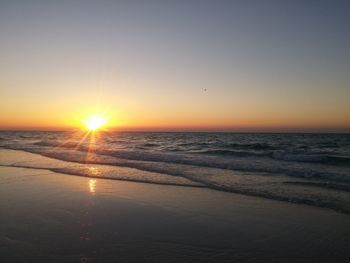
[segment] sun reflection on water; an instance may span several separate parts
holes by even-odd
[[[95,179],[89,179],[89,190],[91,194],[95,194],[96,190],[96,186],[97,180]]]
[[[88,167],[88,175],[92,176],[96,176],[99,175],[99,171],[98,168],[91,166],[92,167]]]

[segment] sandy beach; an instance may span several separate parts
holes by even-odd
[[[103,179],[89,178],[62,174],[43,169],[33,169],[1,166],[0,171],[0,251],[1,262],[239,262],[347,262],[349,258],[348,244],[350,243],[350,216],[332,210],[259,198],[195,187],[190,187],[159,185]]]

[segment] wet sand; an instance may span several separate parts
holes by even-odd
[[[350,216],[326,209],[228,193],[203,188],[160,185],[81,177],[55,173],[48,170],[7,167],[0,167],[0,262],[349,262],[350,226]]]

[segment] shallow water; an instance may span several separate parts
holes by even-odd
[[[3,153],[0,159],[1,164],[40,168],[49,168],[54,171],[68,174],[162,184],[170,184],[212,188],[217,190],[228,191],[286,201],[331,208],[346,213],[350,213],[350,135],[344,134],[246,134],[224,133],[133,133],[103,132],[96,134],[85,134],[77,132],[0,132],[0,147],[27,151],[49,157],[57,160],[19,160],[14,163],[6,162]]]
[[[0,262],[175,262],[322,262],[347,262],[349,258],[348,245],[350,241],[350,216],[319,208],[211,190],[205,188],[133,183],[122,181],[87,178],[56,173],[44,170],[8,167],[0,167]],[[18,158],[22,160],[41,157],[17,151]],[[8,160],[14,152],[7,154]]]

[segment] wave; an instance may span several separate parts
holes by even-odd
[[[259,143],[243,144],[230,144],[235,148],[239,148],[242,150],[236,149],[212,149],[198,150],[184,149],[176,148],[180,145],[193,146],[198,146],[200,143],[182,143],[166,149],[170,152],[176,153],[209,155],[210,156],[235,157],[267,157],[272,159],[285,161],[288,162],[297,162],[321,164],[339,166],[350,166],[350,157],[322,152],[305,153],[303,152],[293,152],[282,150],[276,150],[275,147],[268,144]],[[164,152],[153,153],[142,151],[139,152],[135,151],[129,151],[124,149],[112,150],[106,151],[108,150],[97,148],[99,149],[94,149],[97,153],[128,159],[159,161],[168,161],[159,156],[167,157],[170,153]],[[70,141],[63,143],[57,140],[42,140],[33,144],[39,146],[72,148],[76,148],[80,150],[87,151],[89,150],[87,146],[81,145],[77,142],[70,142]],[[148,148],[153,148],[162,146],[161,144],[153,143],[143,143],[136,148],[147,151]],[[175,155],[177,161],[179,161],[178,155]],[[182,160],[185,164],[188,161]],[[207,143],[201,143],[203,144],[207,145]],[[158,154],[159,157],[154,156]]]
[[[345,156],[328,155],[308,154],[300,154],[281,152],[275,152],[272,154],[272,158],[279,160],[290,161],[299,162],[303,162],[318,163],[332,165],[339,165],[350,166],[350,158]]]
[[[250,143],[244,144],[236,143],[232,143],[228,145],[233,148],[249,149],[260,150],[272,150],[277,148],[269,144],[265,143]]]
[[[342,184],[330,182],[301,182],[296,181],[292,182],[285,182],[286,184],[290,184],[302,186],[309,186],[325,188],[333,189],[337,190],[346,191],[350,192],[350,185],[346,184]]]
[[[202,142],[188,142],[184,143],[177,143],[176,146],[184,147],[185,145],[185,147],[188,146],[210,146],[210,143]]]
[[[269,157],[276,160],[281,160],[290,162],[294,162],[317,163],[322,164],[333,165],[350,166],[350,158],[345,156],[341,156],[325,154],[324,153],[318,154],[291,153],[282,151],[266,151],[264,152],[248,151],[230,150],[222,149],[216,150],[207,150],[195,152],[195,153],[212,155],[225,156],[248,157]]]
[[[157,147],[161,145],[154,143],[153,143],[145,143],[141,145],[144,147]]]
[[[88,177],[104,179],[118,180],[138,182],[145,183],[167,185],[181,186],[194,187],[206,187],[202,183],[195,182],[183,177],[144,171],[132,168],[124,168],[98,165],[99,166],[91,166],[84,165],[80,166],[70,167],[56,168],[52,168],[49,170],[59,173]]]
[[[310,179],[314,178],[323,180],[345,182],[350,182],[350,168],[346,167],[341,168],[334,166],[326,166],[322,164],[305,164],[301,165],[297,162],[281,161],[274,160],[270,158],[249,158],[251,157],[222,158],[214,156],[202,156],[190,154],[183,154],[139,151],[121,150],[103,150],[95,149],[91,152],[87,147],[82,147],[77,150],[76,147],[71,148],[59,147],[54,148],[50,147],[40,147],[18,146],[10,148],[23,150],[62,160],[83,163],[87,162],[98,164],[105,164],[136,168],[147,171],[163,173],[173,175],[182,175],[187,169],[195,167],[206,168],[213,168],[245,172],[269,173],[278,175],[283,174],[293,177]]]
[[[223,149],[220,149],[216,150],[208,150],[193,152],[191,153],[206,154],[210,155],[229,156],[245,157],[264,156],[268,156],[272,155],[269,153],[265,153],[248,151],[227,150]]]
[[[123,180],[157,184],[200,187],[205,187],[221,191],[225,191],[296,203],[300,203],[329,208],[346,213],[350,213],[350,183],[328,182],[313,178],[298,178],[268,173],[259,173],[241,172],[232,170],[208,167],[161,162],[127,160],[114,157],[79,151],[72,151],[65,149],[31,148],[30,151],[39,153],[41,155],[25,153],[21,155],[16,151],[0,150],[2,165],[40,169],[47,169],[58,173],[115,180]],[[41,156],[53,157],[54,159]]]

